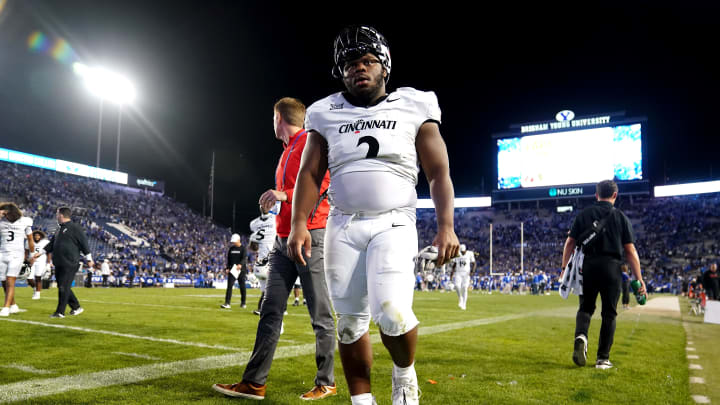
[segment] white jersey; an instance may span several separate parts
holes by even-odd
[[[47,256],[46,252],[44,248],[49,242],[49,240],[44,238],[37,242],[35,242],[35,248],[33,254],[41,253],[41,255],[36,259],[32,268],[45,269],[47,262]]]
[[[25,243],[27,236],[32,234],[32,228],[33,220],[28,217],[21,217],[13,223],[10,222],[5,218],[0,219],[0,254],[7,255],[18,255],[24,257]]]
[[[475,263],[475,258],[473,252],[468,249],[465,253],[458,257],[451,260],[455,266],[455,274],[469,274],[471,269],[471,263]]]
[[[360,107],[350,104],[341,93],[336,93],[314,103],[307,110],[305,128],[319,133],[328,142],[328,167],[332,178],[328,194],[331,205],[344,213],[369,212],[384,212],[404,207],[414,215],[417,198],[415,189],[418,179],[418,159],[415,144],[416,136],[421,126],[428,121],[440,122],[441,115],[436,96],[433,92],[425,92],[406,87],[389,94],[385,100],[371,107]]]
[[[251,232],[250,241],[258,243],[258,262],[268,257],[269,254],[272,249],[276,235],[276,226],[275,215],[270,213],[258,217],[251,221],[250,226]]]

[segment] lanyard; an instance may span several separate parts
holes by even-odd
[[[307,131],[303,130],[302,132],[297,135],[292,143],[287,155],[283,168],[283,174],[282,174],[280,190],[284,190],[284,183],[286,170],[289,159],[292,152],[297,141],[303,136],[307,134]]]

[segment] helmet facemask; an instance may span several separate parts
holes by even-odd
[[[391,68],[391,60],[389,46],[386,40],[376,29],[366,26],[351,26],[344,29],[336,38],[334,44],[334,60],[335,64],[332,71],[333,77],[343,79],[343,68],[346,63],[360,58],[368,53],[375,55],[381,62],[386,73],[384,80],[387,85],[389,79]]]

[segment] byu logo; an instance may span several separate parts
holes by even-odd
[[[575,115],[573,111],[569,110],[562,110],[556,114],[556,120],[559,121],[569,121],[574,119]]]

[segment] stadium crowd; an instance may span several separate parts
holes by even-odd
[[[34,218],[34,227],[51,235],[57,227],[54,217],[56,208],[63,205],[72,206],[74,218],[86,229],[93,252],[99,258],[97,272],[104,258],[111,263],[112,279],[119,280],[131,274],[146,278],[153,277],[190,278],[203,273],[203,279],[223,268],[230,230],[217,225],[172,198],[155,193],[118,186],[110,183],[36,168],[0,162],[3,175],[0,179],[0,198],[17,202],[26,215]]]
[[[572,212],[554,212],[554,207],[516,208],[510,210],[503,205],[494,208],[470,209],[458,209],[454,218],[458,237],[476,254],[478,272],[475,276],[473,286],[478,289],[488,286],[502,291],[509,282],[511,291],[532,290],[531,286],[541,273],[550,288],[557,288],[560,269],[561,252],[569,229],[576,214]],[[679,293],[688,291],[688,286],[702,283],[701,278],[712,263],[717,263],[720,258],[720,197],[716,195],[654,199],[647,197],[621,197],[616,204],[632,221],[635,230],[636,246],[640,256],[644,275],[651,292]],[[418,210],[418,228],[420,245],[430,245],[435,221],[433,210]],[[441,285],[449,269],[436,269],[431,277],[432,283],[425,280],[429,272],[422,272],[423,286]],[[493,243],[492,272],[503,274],[490,277],[490,227],[491,223]],[[574,208],[576,212],[587,205],[593,200],[577,200]],[[521,222],[524,249],[522,253],[523,261],[521,271]]]
[[[216,281],[224,281],[225,258],[231,232],[167,196],[121,186],[106,182],[0,161],[0,199],[14,201],[35,221],[34,228],[52,234],[57,226],[54,217],[57,206],[66,205],[72,207],[75,218],[86,229],[93,252],[99,259],[91,280],[98,284],[101,279],[101,263],[107,259],[111,269],[108,286],[130,285],[129,279],[139,286],[161,285],[168,280],[187,280],[184,284],[210,288]],[[476,256],[477,268],[472,277],[471,285],[475,289],[538,292],[558,287],[562,247],[576,213],[572,212],[557,213],[554,206],[512,207],[501,205],[491,208],[466,208],[455,210],[455,224],[458,237]],[[680,293],[701,282],[702,274],[720,258],[720,196],[712,195],[654,199],[647,197],[621,197],[617,204],[633,222],[637,246],[649,291]],[[451,268],[431,270],[418,269],[418,289],[452,289]],[[431,244],[435,225],[434,210],[421,209],[416,212],[420,248]],[[591,203],[591,200],[575,200],[576,211]],[[492,228],[492,277],[490,273],[490,224]],[[521,222],[524,246],[521,272]],[[247,243],[247,236],[243,234],[243,243]]]

